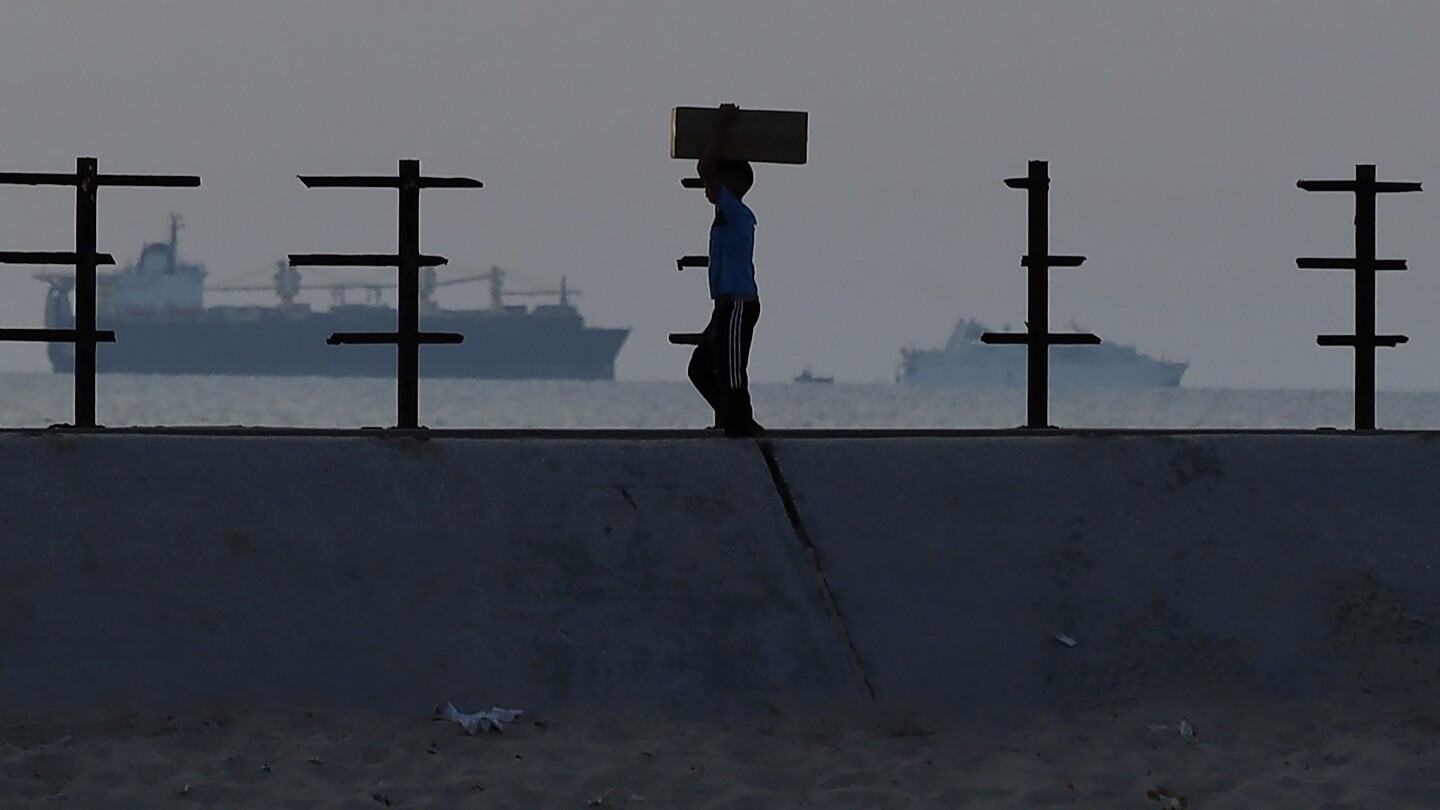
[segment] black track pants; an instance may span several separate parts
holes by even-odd
[[[737,301],[716,299],[712,315],[691,358],[688,369],[688,377],[715,412],[716,424],[722,428],[745,427],[755,424],[748,389],[748,360],[755,326],[759,318],[760,304],[758,300]]]

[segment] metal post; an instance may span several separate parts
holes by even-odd
[[[161,175],[100,175],[96,158],[78,157],[74,174],[42,173],[0,173],[0,184],[25,185],[73,186],[76,190],[75,252],[0,252],[0,264],[70,265],[75,267],[75,324],[73,329],[54,328],[36,329],[0,329],[0,341],[69,342],[75,346],[74,379],[74,427],[96,428],[97,342],[115,342],[115,332],[97,329],[97,266],[115,264],[112,256],[96,252],[96,235],[98,188],[102,186],[153,187],[197,187],[202,183],[198,176]]]
[[[1049,328],[1049,304],[1048,275],[1051,267],[1078,267],[1086,260],[1083,256],[1051,255],[1049,243],[1049,178],[1047,161],[1029,161],[1027,177],[1006,179],[1006,186],[1028,190],[1027,223],[1027,253],[1020,262],[1027,270],[1027,331],[1022,333],[985,332],[980,339],[987,344],[1025,345],[1027,353],[1027,428],[1048,428],[1048,353],[1050,345],[1093,345],[1101,342],[1097,336],[1087,333],[1050,333]]]
[[[95,339],[97,314],[96,291],[97,194],[98,162],[95,158],[79,157],[76,164],[75,259],[76,275],[75,300],[75,374],[74,381],[75,411],[74,418],[76,427],[94,427],[96,423],[96,396],[97,344]]]
[[[1373,430],[1375,426],[1376,318],[1376,165],[1356,165],[1355,191],[1356,207],[1354,242],[1356,262],[1355,285],[1355,333],[1357,337],[1354,371],[1355,420],[1357,429]]]
[[[676,264],[677,271],[682,271],[688,268],[709,268],[709,255],[685,255],[677,259]],[[682,187],[687,189],[704,191],[705,187],[702,179],[698,177],[686,177],[681,180]]]
[[[1376,203],[1378,194],[1416,192],[1422,191],[1421,184],[1412,182],[1377,182],[1375,164],[1356,164],[1354,180],[1301,180],[1297,184],[1302,190],[1320,192],[1351,192],[1355,195],[1354,256],[1347,258],[1325,258],[1303,257],[1296,260],[1300,269],[1346,269],[1355,271],[1354,334],[1319,334],[1317,344],[1324,346],[1348,346],[1354,348],[1354,426],[1356,430],[1375,430],[1376,348],[1394,347],[1409,341],[1405,335],[1377,335],[1376,314],[1376,274],[1380,271],[1408,269],[1404,259],[1378,259],[1376,244]]]
[[[1048,426],[1048,344],[1045,340],[1049,334],[1048,312],[1049,306],[1048,278],[1049,264],[1049,187],[1048,162],[1031,160],[1028,165],[1028,220],[1027,255],[1031,259],[1027,272],[1028,295],[1027,308],[1029,332],[1032,338],[1040,337],[1042,342],[1030,345],[1027,351],[1027,424],[1032,427]]]
[[[709,255],[685,255],[676,259],[676,270],[682,272],[688,268],[709,268]],[[701,333],[681,332],[671,332],[667,338],[672,345],[689,345],[696,346],[700,344]],[[681,180],[682,188],[694,190],[705,190],[704,181],[699,177],[686,177]]]
[[[398,219],[398,268],[397,413],[398,428],[418,428],[419,320],[418,286],[419,282],[419,246],[420,176],[418,160],[401,160],[399,164]]]
[[[421,254],[419,246],[419,210],[420,190],[427,188],[482,188],[481,181],[462,177],[426,177],[421,174],[419,160],[401,159],[395,176],[299,176],[308,188],[395,188],[398,192],[397,250],[395,254],[290,254],[289,261],[292,266],[353,266],[397,268],[399,296],[396,331],[385,333],[334,333],[327,340],[328,345],[396,344],[397,350],[397,428],[414,429],[419,427],[418,407],[419,346],[423,344],[459,344],[464,337],[456,333],[429,333],[419,331],[420,305],[420,269],[448,264],[445,257]]]

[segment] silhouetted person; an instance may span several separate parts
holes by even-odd
[[[746,160],[719,160],[728,131],[740,112],[734,104],[720,105],[715,130],[699,161],[698,170],[708,200],[716,206],[709,241],[709,288],[714,304],[711,318],[693,352],[687,375],[715,412],[715,426],[731,437],[761,436],[763,429],[754,419],[748,388],[748,359],[760,308],[753,261],[755,217],[742,200],[753,184],[753,170]]]

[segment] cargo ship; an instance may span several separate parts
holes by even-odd
[[[278,261],[271,285],[206,286],[206,266],[181,261],[177,241],[182,219],[172,216],[168,242],[147,243],[135,263],[97,277],[97,327],[116,331],[116,342],[98,346],[97,370],[101,373],[359,377],[394,377],[397,353],[392,345],[327,345],[326,339],[334,332],[395,332],[397,309],[382,302],[385,285],[356,283],[303,285],[299,270]],[[559,289],[509,292],[503,288],[504,272],[492,267],[489,272],[440,280],[432,268],[423,269],[420,286],[421,328],[426,331],[461,333],[465,338],[461,344],[424,346],[419,367],[422,377],[613,380],[614,363],[630,329],[590,327],[569,299],[575,294],[562,279]],[[73,328],[73,274],[41,272],[34,277],[48,283],[43,322],[49,328]],[[434,301],[438,287],[488,280],[491,300],[489,309],[447,310]],[[275,305],[206,306],[206,293],[268,290],[279,298]],[[48,343],[49,360],[55,372],[73,372],[75,351],[72,344]],[[321,310],[298,300],[302,290],[328,289],[333,299],[329,308]],[[555,301],[531,306],[506,301],[513,296],[547,296]],[[346,303],[346,291],[364,290],[365,303]]]
[[[981,337],[988,329],[979,321],[963,319],[956,326],[944,349],[904,349],[896,382],[917,385],[1012,388],[1024,388],[1027,380],[1027,349],[1021,345],[994,345],[982,343]],[[1058,389],[1178,387],[1189,363],[1152,357],[1141,353],[1133,346],[1113,343],[1051,346],[1049,358],[1049,385]]]

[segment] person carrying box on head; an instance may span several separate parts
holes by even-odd
[[[748,160],[721,159],[726,137],[739,114],[738,106],[726,103],[719,108],[714,129],[697,166],[707,199],[716,207],[709,239],[709,289],[713,304],[712,314],[692,355],[688,369],[688,377],[715,412],[715,426],[731,437],[763,436],[764,430],[755,420],[748,388],[748,361],[760,307],[753,257],[756,218],[742,200],[753,184],[753,171]]]

